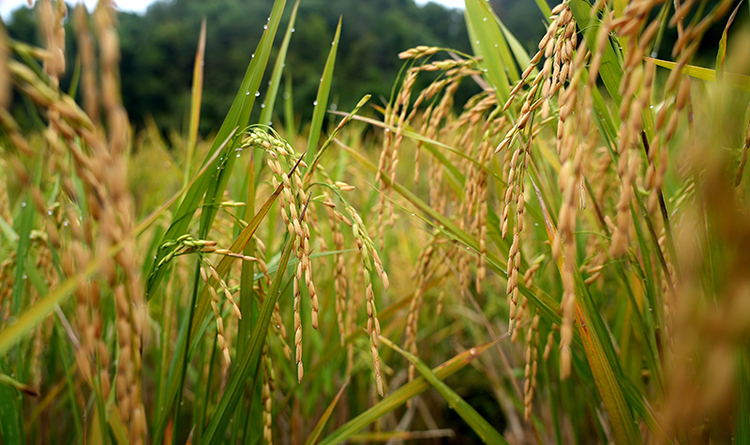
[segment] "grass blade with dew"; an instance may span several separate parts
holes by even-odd
[[[340,39],[341,27],[342,20],[340,16],[330,51],[325,66],[321,79],[315,102],[308,140],[306,162],[310,163],[316,154],[328,102],[337,51]]]
[[[315,427],[306,440],[304,445],[313,445],[319,438],[327,422],[330,418],[346,387],[347,387],[351,379],[347,379],[342,386],[332,401],[322,415]]]
[[[209,153],[213,153],[227,141],[239,128],[243,128],[247,125],[252,107],[256,98],[255,93],[260,86],[270,53],[271,49],[286,2],[285,0],[275,0],[270,16],[253,58],[249,64],[239,90],[225,119],[216,136]],[[208,188],[216,178],[208,175],[202,175],[185,194],[183,201],[175,212],[169,228],[162,238],[162,243],[175,239],[185,233],[200,202],[207,193]],[[152,269],[147,279],[146,294],[148,300],[154,292],[154,288],[160,284],[164,277],[167,269]],[[221,196],[224,191],[215,186],[212,195],[206,196],[206,204],[212,203],[217,196]],[[215,215],[215,211],[209,210],[202,221],[202,226],[204,230],[213,219],[209,214]],[[168,254],[164,251],[158,253],[155,261],[156,265]],[[211,167],[217,166],[221,159],[210,161]],[[226,166],[225,171],[231,171],[231,164]],[[228,156],[230,164],[236,158]],[[215,172],[216,168],[210,168],[211,172]],[[209,163],[208,157],[203,164]],[[232,146],[226,149],[231,150]]]
[[[450,405],[483,441],[488,444],[495,444],[508,445],[507,440],[484,419],[481,415],[446,384],[423,362],[416,356],[402,349],[385,337],[380,336],[380,340],[387,346],[393,349],[409,360],[424,377],[443,397]]]
[[[281,81],[283,71],[285,64],[287,52],[294,28],[300,0],[297,0],[292,10],[288,25],[276,61],[274,65],[269,83],[269,87],[266,93],[266,97],[262,107],[261,116],[258,123],[265,125],[271,125],[275,103]],[[291,141],[294,139],[286,138]]]
[[[202,98],[206,39],[206,20],[205,17],[202,21],[198,47],[196,51],[193,73],[192,94],[191,93],[188,137],[187,157],[185,163],[185,175],[184,179],[185,183],[189,180],[193,161],[195,147],[197,142],[198,127],[200,120],[200,110]]]
[[[485,76],[498,97],[498,104],[506,103],[510,93],[510,82],[517,82],[520,78],[516,64],[499,24],[499,20],[492,10],[487,2],[480,0],[465,0],[466,9],[465,14],[467,27],[471,39],[471,43],[475,56],[484,58],[482,64],[485,69]]]
[[[384,416],[414,397],[428,389],[430,385],[424,377],[418,377],[394,391],[366,411],[344,424],[322,440],[318,445],[335,445],[347,440],[362,429]],[[507,334],[493,340],[460,353],[432,370],[437,379],[444,379],[460,370],[481,354],[496,344],[500,339],[504,338]]]
[[[273,312],[273,308],[279,297],[281,286],[294,245],[294,234],[287,240],[278,265],[278,269],[262,305],[258,320],[253,330],[249,345],[244,351],[234,372],[227,383],[226,388],[205,432],[201,444],[213,444],[220,443],[224,437],[224,432],[249,380],[257,379],[259,375],[260,354],[264,343]]]

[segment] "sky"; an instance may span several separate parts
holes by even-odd
[[[137,12],[145,12],[149,4],[156,0],[116,0],[118,7],[124,11]],[[28,0],[0,0],[0,15],[7,20],[10,16],[12,10],[22,6],[28,6]],[[415,0],[417,4],[424,4],[430,1],[442,4],[450,8],[464,8],[464,0]],[[83,1],[90,10],[97,2],[97,0],[85,0]]]

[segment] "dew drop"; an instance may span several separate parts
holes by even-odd
[[[48,210],[47,214],[48,212],[48,216],[49,214],[50,216],[54,213],[50,210]]]
[[[266,30],[268,29],[268,25],[264,25],[263,29]]]
[[[293,27],[291,30],[292,33],[295,32],[295,28]]]
[[[265,103],[261,104],[260,108],[263,109],[265,108]]]
[[[477,45],[480,44],[480,41],[477,40],[476,43]]]
[[[315,100],[313,103],[314,106],[317,106],[318,104],[317,100],[316,102]]]
[[[250,93],[248,92],[246,92],[246,94],[248,97]]]
[[[26,207],[27,203],[26,202],[22,202],[21,206],[24,207]]]
[[[487,17],[484,17],[483,20],[485,23],[487,21]]]
[[[387,127],[385,130],[386,133],[389,133],[390,131],[389,127],[388,129]]]
[[[256,91],[255,96],[255,97],[259,97],[260,96],[260,92],[258,91]]]

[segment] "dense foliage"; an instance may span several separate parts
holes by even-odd
[[[35,22],[18,15],[16,40],[0,31],[0,437],[3,445],[30,443],[280,443],[294,445],[426,440],[462,443],[750,443],[750,181],[746,172],[750,142],[750,67],[747,5],[737,1],[565,0],[551,8],[538,0],[543,26],[535,44],[527,46],[494,14],[512,3],[467,0],[463,22],[468,45],[460,49],[420,45],[397,52],[414,39],[441,38],[432,28],[445,11],[424,23],[410,1],[315,2],[275,0],[243,23],[221,9],[244,15],[240,5],[182,1],[155,5],[144,18],[117,15],[110,0],[90,14],[81,6],[68,16],[64,4],[42,0]],[[132,91],[153,98],[149,108],[129,117],[125,109]],[[357,93],[377,86],[389,71],[391,87],[379,97]],[[358,26],[342,25],[341,12],[359,18]],[[149,25],[134,34],[125,31],[139,19]],[[316,40],[288,53],[299,38]],[[260,35],[249,48],[239,35]]]

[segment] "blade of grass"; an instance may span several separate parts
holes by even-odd
[[[259,88],[270,53],[271,48],[286,2],[285,0],[275,0],[269,22],[260,40],[254,56],[249,64],[239,90],[227,115],[208,153],[214,153],[228,141],[237,130],[243,128],[247,125],[252,107],[256,97],[254,93]],[[207,195],[207,191],[213,183],[212,179],[216,169],[210,168],[212,175],[201,175],[186,192],[183,200],[174,215],[169,228],[165,233],[160,244],[175,239],[186,232],[201,200],[206,195],[206,204],[213,204],[217,197],[223,195],[223,190],[214,185],[214,189],[211,195]],[[147,280],[146,295],[149,300],[154,292],[154,288],[162,282],[167,269],[160,268],[156,270],[152,269]],[[211,214],[215,215],[215,211],[209,210],[202,219],[201,227],[205,230],[213,219]],[[167,255],[167,251],[162,251],[157,254],[157,258],[153,264],[157,264]],[[211,167],[216,167],[218,163],[217,159],[211,160],[207,157],[203,164],[204,168],[210,161]],[[231,165],[236,157],[230,156],[225,171],[231,171]]]
[[[293,92],[291,75],[287,74],[285,77],[285,89],[283,97],[284,103],[284,114],[285,138],[289,141],[294,141],[296,137],[296,129],[293,105]]]
[[[465,18],[473,50],[476,56],[482,58],[482,64],[486,71],[486,77],[498,97],[498,101],[501,105],[506,102],[510,93],[510,82],[517,82],[520,77],[506,40],[499,26],[499,20],[490,8],[488,3],[481,0],[465,0]]]
[[[364,412],[340,427],[321,441],[318,445],[333,445],[338,444],[351,437],[362,429],[395,409],[429,388],[431,384],[423,377],[418,377],[398,389]],[[498,338],[460,353],[432,370],[437,379],[444,379],[463,368],[505,336],[504,335]]]
[[[344,390],[348,385],[351,379],[347,379],[342,386],[332,401],[326,409],[319,420],[315,427],[306,440],[304,445],[313,445],[318,439],[322,433],[323,429],[333,413],[333,411],[342,395]]]
[[[742,91],[750,92],[750,76],[734,73],[723,73],[722,81],[728,86],[738,89]],[[682,73],[686,74],[694,78],[711,82],[716,82],[716,70],[692,65],[687,65],[682,69]],[[675,62],[645,57],[645,60],[651,61],[658,66],[671,70],[676,66]]]
[[[622,69],[621,64],[614,52],[611,44],[609,44],[602,55],[601,64],[599,70],[599,75],[615,105],[619,107],[622,99],[619,89],[622,76]],[[570,0],[568,4],[578,25],[579,29],[584,30],[584,36],[588,48],[597,48],[596,41],[599,29],[601,24],[599,19],[590,15],[591,5],[585,0]]]
[[[20,408],[20,395],[17,389],[4,385],[0,385],[0,438],[3,444],[12,445],[21,445],[25,443],[22,416],[22,412]],[[2,365],[0,369],[4,369],[6,365]]]
[[[294,234],[286,242],[279,264],[278,268],[261,309],[258,321],[255,325],[252,336],[249,342],[249,347],[244,350],[237,367],[231,377],[205,432],[201,443],[208,444],[213,444],[221,442],[224,436],[224,432],[247,383],[257,378],[259,373],[257,372],[260,354],[270,322],[274,306],[279,297],[280,289],[294,245]]]
[[[0,385],[5,385],[9,387],[31,396],[38,396],[39,392],[30,386],[20,382],[4,373],[0,372]]]
[[[186,184],[191,174],[191,167],[193,162],[194,152],[197,141],[197,136],[200,119],[200,110],[202,98],[206,38],[206,20],[204,16],[202,21],[199,41],[194,63],[190,113],[189,118],[189,123],[187,155],[186,159],[184,181]]]
[[[607,410],[615,438],[617,443],[637,444],[642,443],[641,436],[624,396],[618,380],[622,376],[616,354],[611,344],[609,334],[603,323],[585,284],[580,276],[580,272],[575,273],[575,312],[578,329],[595,382]],[[551,220],[536,183],[531,179],[538,201],[543,213],[548,236],[550,243],[554,241],[556,234],[556,229]],[[558,269],[563,273],[563,252],[557,260]]]
[[[309,165],[316,154],[327,106],[335,63],[336,56],[340,38],[342,20],[340,16],[332,44],[321,79],[315,102],[308,140],[306,158],[305,160]]]
[[[259,123],[265,125],[271,125],[271,121],[278,91],[284,67],[289,44],[293,32],[300,0],[297,0],[292,10],[288,25],[276,61],[274,65],[269,83],[269,87],[266,94],[266,98],[264,102]]]
[[[184,364],[187,345],[193,348],[197,338],[202,334],[210,308],[209,289],[205,286],[203,292],[198,300],[192,320],[188,328],[191,333],[180,337],[174,356],[176,361],[171,368],[180,370]],[[242,251],[281,192],[283,185],[279,185],[276,190],[266,201],[263,206],[235,240],[228,250],[237,253]],[[178,395],[181,380],[168,375],[167,391],[163,406],[160,406],[155,436],[158,441],[166,426],[166,422],[172,407]],[[221,277],[226,274],[236,258],[225,255],[216,267],[217,272]],[[220,286],[212,276],[209,282],[211,286]]]
[[[380,340],[387,346],[393,349],[409,360],[433,387],[437,389],[443,397],[482,440],[486,444],[499,444],[504,445],[509,444],[505,438],[496,430],[470,405],[436,375],[427,365],[414,355],[405,351],[383,336],[379,336]]]

